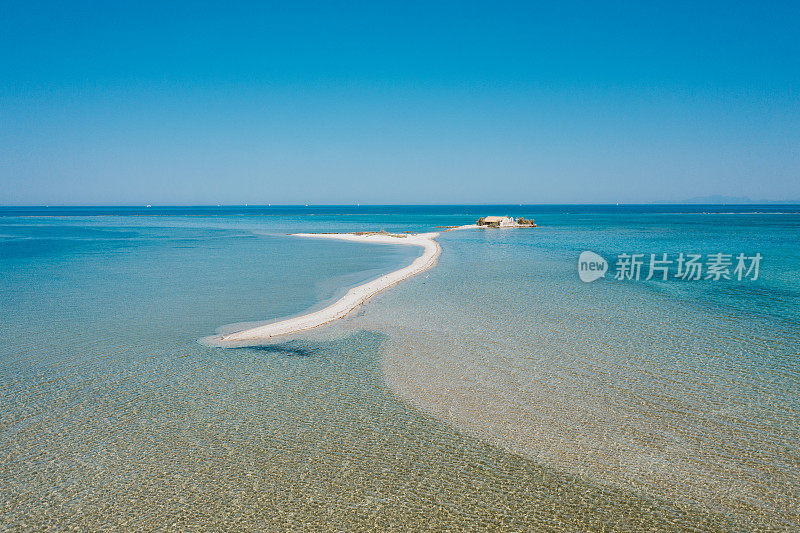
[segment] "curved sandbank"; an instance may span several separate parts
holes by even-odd
[[[389,287],[435,266],[442,249],[435,239],[440,233],[402,234],[396,235],[375,233],[363,234],[341,233],[299,233],[292,236],[316,238],[325,238],[379,244],[403,244],[423,247],[423,253],[409,265],[371,281],[350,289],[343,297],[324,309],[297,317],[276,322],[217,337],[217,341],[232,342],[264,339],[311,329],[343,317],[377,293]]]

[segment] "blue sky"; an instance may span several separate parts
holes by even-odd
[[[0,17],[0,204],[78,204],[453,203],[583,203],[671,201],[716,194],[774,200],[800,200],[800,3],[597,2],[508,3],[352,2],[222,3],[6,2]]]

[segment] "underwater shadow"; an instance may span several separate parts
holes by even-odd
[[[263,351],[263,352],[279,354],[283,354],[290,357],[309,357],[315,354],[316,350],[311,349],[299,346],[293,346],[288,343],[284,343],[282,344],[255,345],[234,347],[228,349]]]

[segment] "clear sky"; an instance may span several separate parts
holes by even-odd
[[[235,2],[23,2],[4,2],[0,11],[0,204],[196,204],[337,203],[584,203],[673,201],[714,194],[776,200],[800,200],[800,2],[551,2],[302,2],[242,4]]]

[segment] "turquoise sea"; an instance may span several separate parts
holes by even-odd
[[[0,475],[0,530],[443,530],[707,530],[800,529],[800,205],[530,206],[403,206],[0,208]],[[470,229],[442,233],[439,266],[379,294],[345,320],[274,342],[234,349],[207,346],[199,340],[231,325],[288,317],[327,305],[349,288],[411,263],[418,248],[296,238],[286,233],[377,230],[417,232],[470,223],[487,214],[533,217],[540,227],[529,229]],[[738,254],[762,256],[757,279],[679,279],[673,263],[666,279],[645,279],[650,255],[710,254],[730,254],[732,274]],[[582,251],[596,252],[613,266],[621,254],[641,254],[645,262],[640,280],[606,277],[587,284],[578,279],[578,258]]]

